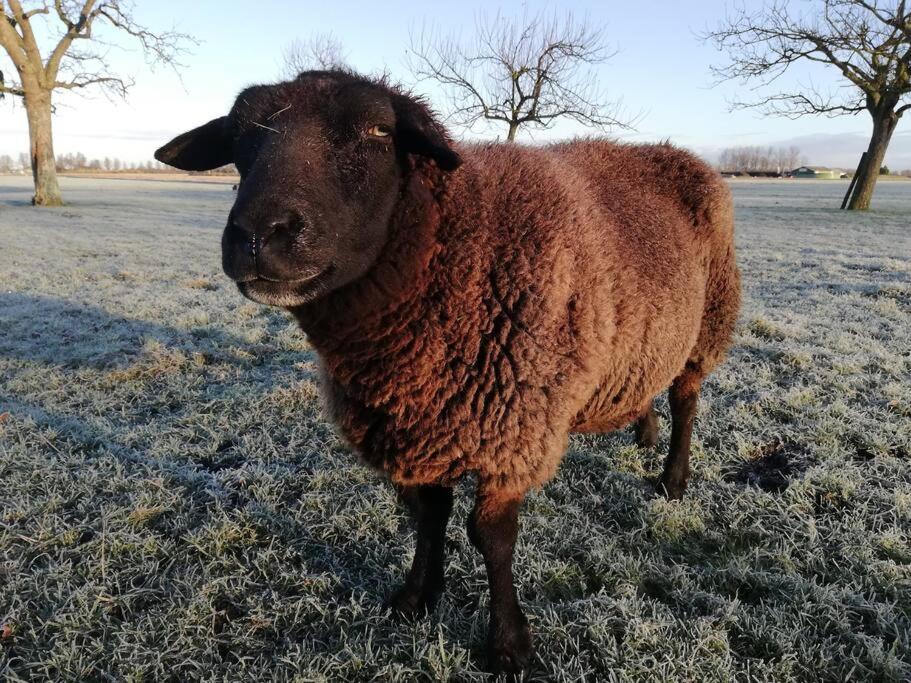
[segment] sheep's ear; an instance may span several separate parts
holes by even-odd
[[[153,155],[157,160],[183,170],[194,171],[210,170],[231,163],[233,159],[232,141],[227,132],[226,117],[219,117],[201,126],[181,134],[157,150]]]
[[[393,95],[392,103],[396,116],[395,138],[397,143],[405,152],[431,158],[436,162],[439,168],[450,172],[462,164],[462,159],[452,148],[441,125],[435,121],[425,106],[411,98],[404,95]]]

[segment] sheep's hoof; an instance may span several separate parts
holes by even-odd
[[[656,487],[657,492],[670,500],[678,500],[683,498],[687,485],[687,481],[667,476],[663,473],[659,478]]]
[[[488,649],[489,667],[491,672],[496,674],[518,675],[529,668],[534,652],[530,629],[524,615],[518,620],[508,628],[492,628]]]
[[[427,616],[435,607],[441,595],[442,590],[422,590],[411,587],[406,584],[393,593],[386,601],[385,605],[394,617],[408,619],[418,619]]]

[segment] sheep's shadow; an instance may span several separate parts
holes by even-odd
[[[205,351],[220,346],[246,344],[243,340],[216,328],[206,328],[203,333],[171,327],[163,324],[117,316],[96,306],[45,296],[13,292],[0,294],[0,358],[23,360],[70,367],[109,368],[128,362],[138,355],[146,341],[155,340],[172,347]]]
[[[119,431],[139,422],[170,419],[150,416],[144,407],[138,417],[130,412],[110,420],[96,420],[50,401],[18,394],[15,390],[0,396],[0,413],[9,411],[11,423],[24,430],[54,430],[56,434],[45,456],[54,459],[71,450],[78,450],[85,459],[116,459],[126,471],[150,480],[160,480],[199,513],[187,533],[219,515],[242,511],[255,517],[278,543],[286,544],[295,556],[304,557],[308,573],[333,575],[337,579],[325,598],[341,605],[364,593],[382,614],[387,592],[404,578],[400,562],[413,548],[410,538],[392,547],[384,536],[360,538],[356,544],[328,541],[316,530],[296,522],[286,510],[295,500],[282,497],[278,502],[259,496],[258,490],[247,485],[252,471],[269,471],[276,479],[283,475],[299,481],[300,494],[308,494],[312,462],[290,454],[285,461],[244,451],[237,439],[218,444],[212,454],[170,460],[164,455],[153,455],[149,445],[155,434],[121,439]],[[19,292],[0,292],[0,393],[3,373],[19,362],[64,368],[66,377],[75,377],[80,371],[116,369],[134,363],[148,340],[155,340],[173,349],[219,353],[220,359],[232,363],[233,356],[224,349],[233,346],[247,350],[256,345],[212,325],[200,333],[110,313],[99,306],[64,299]],[[297,379],[311,374],[310,370],[236,360],[246,363],[245,376],[249,378],[252,391],[266,393],[294,372]],[[158,534],[173,534],[166,515],[150,525]],[[295,635],[319,641],[319,634],[302,624]],[[238,381],[233,373],[229,379],[212,378],[203,385],[212,393],[213,383]],[[189,400],[180,410],[197,410],[197,404]],[[277,320],[264,322],[267,328],[279,325]],[[401,628],[390,619],[389,631]],[[180,536],[171,538],[176,543],[184,543]],[[396,510],[406,525],[404,511]],[[371,486],[385,486],[379,479]],[[141,404],[148,395],[138,397]]]

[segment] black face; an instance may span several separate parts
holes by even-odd
[[[206,170],[234,162],[242,178],[222,239],[223,269],[245,296],[261,303],[286,307],[302,305],[359,277],[368,271],[386,243],[388,227],[399,193],[408,153],[431,157],[443,170],[453,170],[461,161],[450,147],[444,132],[421,103],[383,85],[343,72],[303,72],[296,81],[249,88],[240,94],[229,114],[183,134],[155,152],[156,159],[185,170]]]

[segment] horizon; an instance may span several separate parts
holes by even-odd
[[[177,29],[201,41],[183,59],[179,76],[166,68],[149,68],[138,49],[113,36],[111,50],[118,72],[137,80],[126,101],[91,92],[86,96],[58,92],[54,128],[56,155],[81,153],[90,159],[116,158],[141,164],[152,159],[154,149],[181,132],[225,113],[240,90],[253,83],[279,80],[283,51],[292,41],[330,32],[344,47],[350,67],[363,74],[386,73],[442,109],[442,91],[429,82],[416,82],[405,64],[410,32],[426,27],[469,35],[480,12],[492,19],[497,13],[476,0],[454,6],[435,4],[419,14],[399,0],[385,4],[380,15],[361,16],[363,9],[350,2],[325,6],[307,2],[289,8],[277,0],[262,1],[253,13],[244,5],[201,0],[189,6],[170,1],[137,8],[137,19],[154,30]],[[631,142],[671,141],[715,163],[723,148],[747,146],[798,147],[809,165],[853,170],[868,143],[872,125],[868,116],[783,118],[761,116],[756,110],[730,110],[728,103],[751,87],[729,82],[713,85],[710,66],[724,62],[724,56],[695,35],[722,20],[731,3],[715,0],[699,0],[684,7],[665,1],[655,5],[612,8],[570,1],[556,6],[535,1],[500,6],[500,15],[574,12],[575,17],[605,28],[606,42],[618,52],[606,63],[594,68],[608,99],[620,98],[627,113],[642,113],[634,131],[609,130],[608,136]],[[24,108],[10,96],[0,103],[0,155],[9,154],[15,162],[29,147]],[[894,171],[911,169],[911,128],[900,123],[884,163]],[[564,120],[549,129],[520,132],[518,142],[537,143],[597,132]],[[844,87],[837,76],[824,68],[800,68],[784,80],[828,88]],[[504,132],[486,125],[469,131],[444,121],[456,140],[489,140],[504,137]],[[11,67],[4,52],[0,57],[0,71]],[[656,11],[663,21],[655,25]]]

